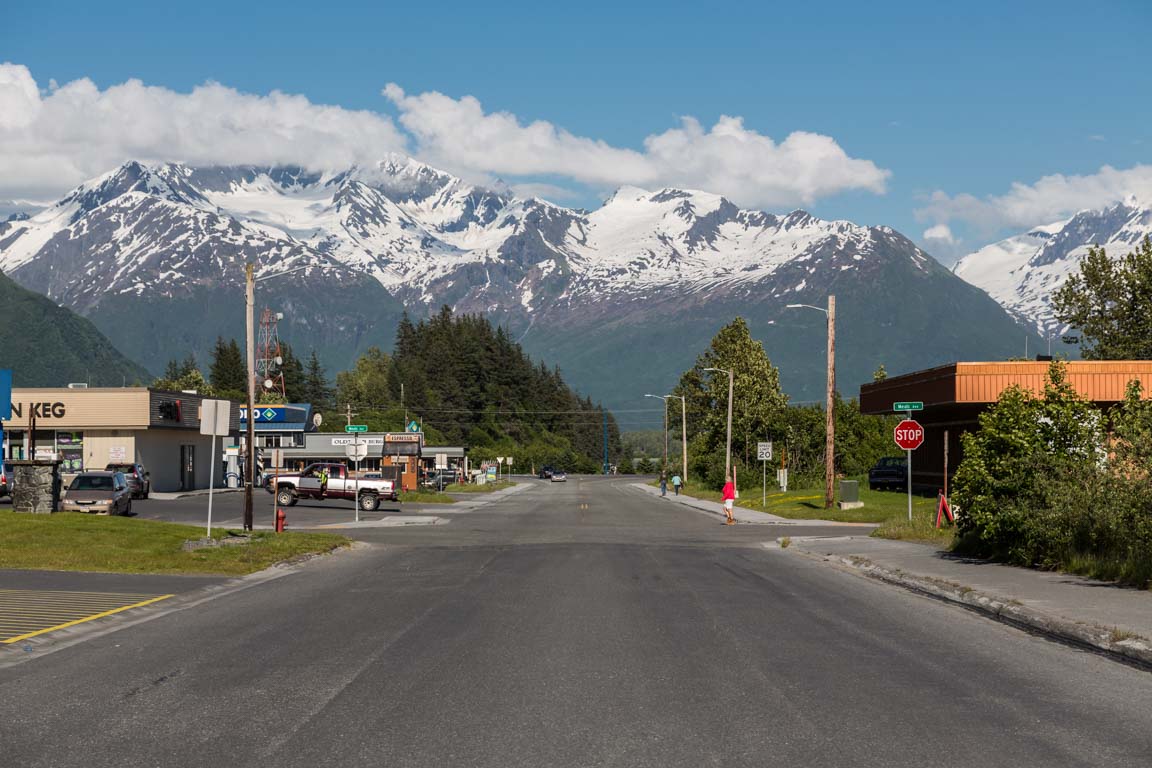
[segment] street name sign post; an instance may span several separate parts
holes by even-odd
[[[921,446],[924,441],[924,428],[916,421],[907,417],[894,428],[894,440],[897,446],[906,451],[906,481],[908,501],[908,521],[912,522],[912,493],[911,474],[912,452]]]
[[[893,403],[892,410],[896,412],[902,412],[921,411],[924,407],[922,401],[902,401]]]
[[[207,537],[211,538],[211,528],[214,485],[214,474],[216,459],[216,446],[220,437],[228,436],[230,430],[231,408],[231,402],[227,400],[204,400],[201,404],[201,415],[200,434],[211,437],[210,462],[210,479],[208,503]]]
[[[350,425],[345,426],[345,433],[364,433],[368,431],[367,425]]]
[[[356,475],[354,481],[354,492],[353,497],[355,514],[354,521],[359,523],[359,503],[358,492],[359,464],[367,455],[369,447],[367,443],[361,443],[357,433],[354,443],[345,446],[346,456],[354,461]],[[354,431],[358,433],[365,430],[357,429],[353,430],[352,427],[359,427],[363,425],[353,425],[346,427],[346,431]]]
[[[771,441],[763,441],[757,443],[757,457],[762,463],[762,509],[766,511],[766,472],[767,462],[773,459],[773,445]]]

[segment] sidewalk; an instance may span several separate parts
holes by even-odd
[[[974,609],[996,619],[1078,645],[1087,646],[1152,667],[1152,591],[1122,587],[1069,574],[1031,570],[953,555],[929,544],[854,536],[827,538],[792,538],[788,551],[855,569],[865,575]]]
[[[869,523],[848,523],[816,519],[793,519],[741,507],[736,505],[732,513],[738,524],[779,525],[799,525],[803,526],[822,525],[848,526],[854,528],[875,528],[877,524]],[[684,494],[678,496],[670,489],[665,500],[687,506],[703,513],[715,515],[721,518],[726,517],[722,503],[698,499]],[[653,496],[660,498],[660,492],[658,488],[641,483],[633,483],[632,487],[640,489]]]
[[[150,499],[169,501],[187,497],[200,496],[207,496],[210,489],[197,489],[192,491],[170,492],[166,493],[153,491],[148,495]],[[215,488],[215,494],[236,493],[243,491],[242,487],[240,488]],[[261,487],[255,490],[263,490]]]

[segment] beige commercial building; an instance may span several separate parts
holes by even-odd
[[[110,463],[141,463],[149,473],[152,489],[163,493],[208,487],[212,438],[200,435],[200,395],[140,388],[29,388],[13,389],[11,413],[4,427],[3,457],[9,459],[57,457],[66,476],[87,470],[102,470]],[[233,409],[233,430],[238,430],[238,408]],[[223,459],[218,446],[217,460]]]

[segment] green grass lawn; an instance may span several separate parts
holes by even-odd
[[[477,484],[454,484],[449,486],[445,486],[445,492],[455,494],[476,494],[491,493],[512,487],[516,484],[511,481],[501,481],[497,482],[492,482],[481,485]]]
[[[865,479],[859,492],[864,507],[846,510],[824,508],[823,488],[790,490],[786,493],[770,489],[767,495],[767,507],[762,506],[762,488],[749,486],[740,490],[740,497],[736,503],[738,507],[767,512],[790,519],[820,519],[844,522],[882,524],[871,535],[898,539],[938,541],[945,543],[951,540],[952,529],[946,528],[937,531],[934,527],[937,498],[913,495],[913,524],[909,526],[907,518],[907,496],[904,492],[868,490]],[[691,487],[681,491],[694,497],[717,502],[722,502],[720,491]]]
[[[455,499],[446,493],[442,493],[427,489],[422,489],[414,491],[408,491],[402,492],[400,496],[402,503],[429,503],[450,504],[455,503]]]
[[[257,571],[279,562],[303,555],[328,552],[348,544],[346,537],[330,534],[256,532],[250,544],[207,548],[184,553],[181,546],[186,540],[203,538],[205,528],[134,518],[98,516],[73,513],[38,515],[0,511],[0,568],[141,573],[190,573],[239,575]],[[213,529],[213,538],[222,538],[228,534],[222,529]]]

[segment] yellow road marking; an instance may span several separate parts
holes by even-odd
[[[30,630],[16,636],[3,639],[0,643],[9,644],[125,611],[155,603],[176,596],[172,594],[153,596],[137,594],[119,595],[112,593],[21,592],[14,590],[0,590],[0,627],[9,627],[8,631]],[[63,596],[87,595],[95,598],[86,603],[74,601],[65,605],[34,605],[37,595],[49,600]],[[81,611],[95,608],[108,608],[96,613],[69,618]],[[50,626],[38,626],[50,621],[64,620]],[[125,599],[134,600],[129,604],[119,604]],[[0,635],[7,634],[0,630]]]

